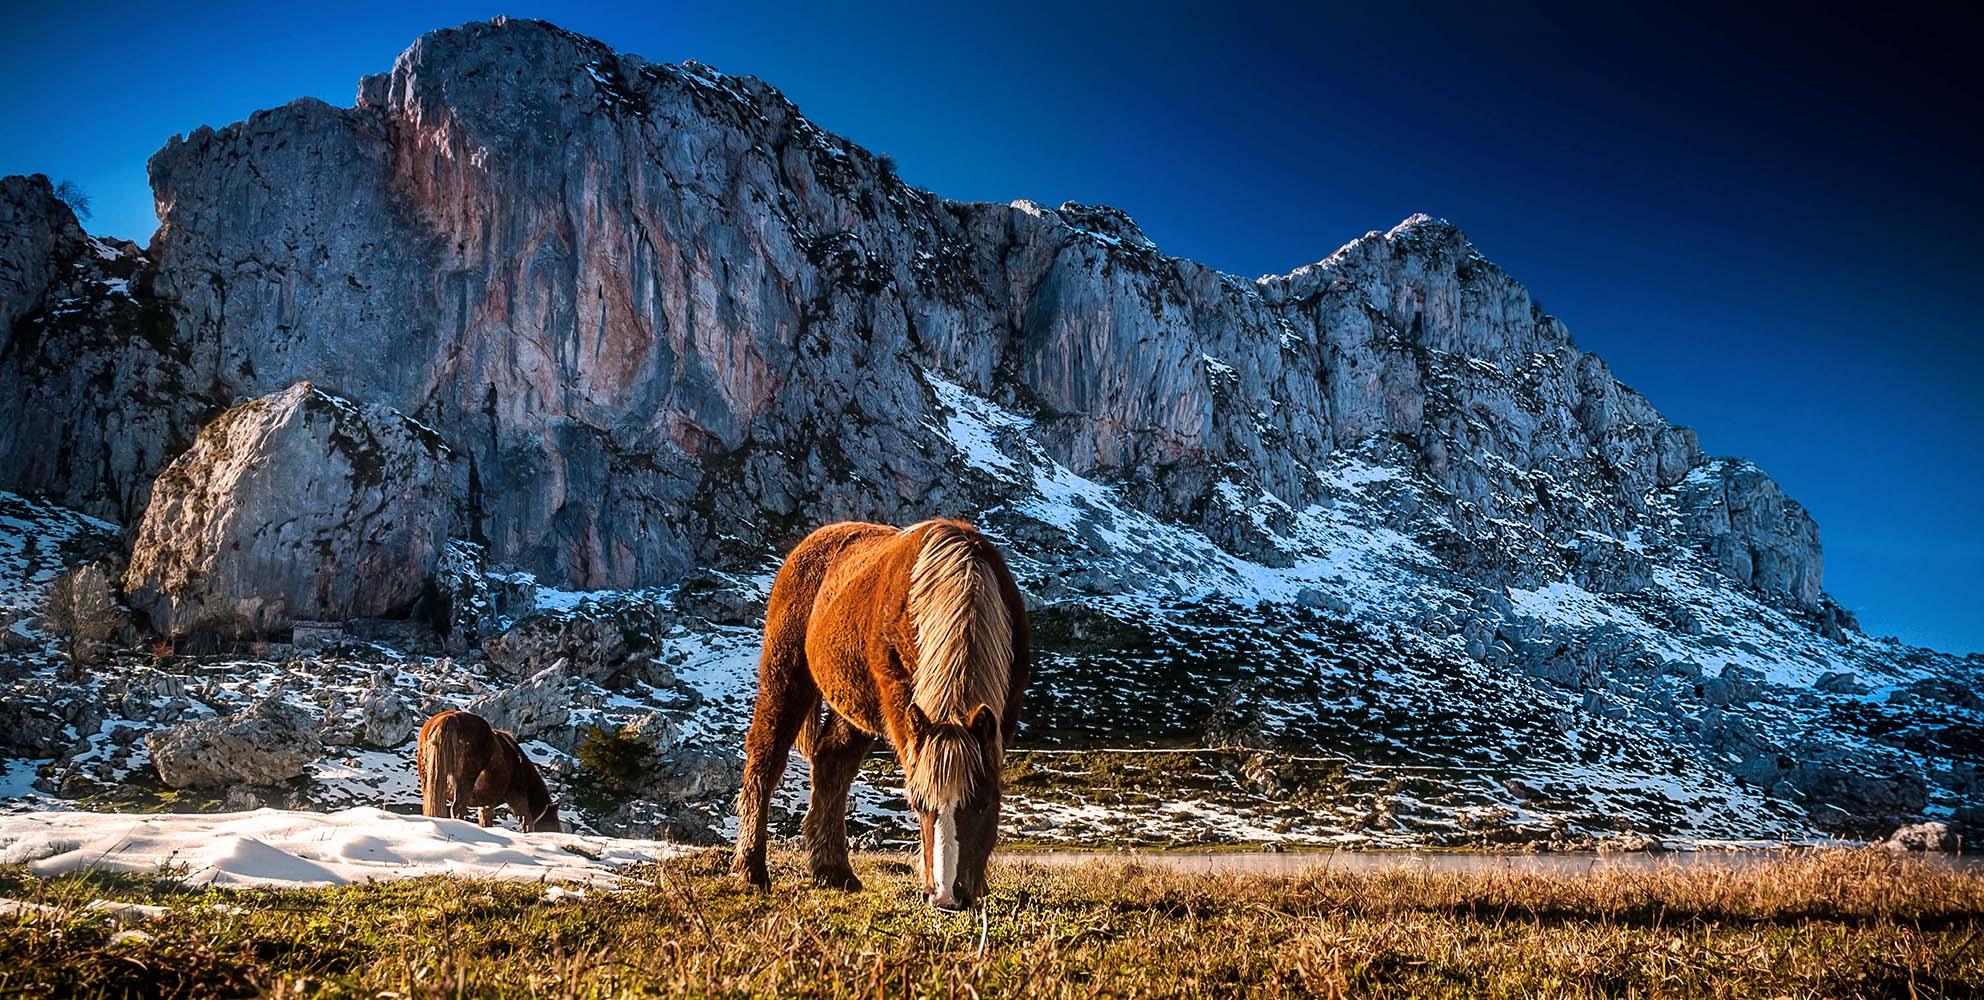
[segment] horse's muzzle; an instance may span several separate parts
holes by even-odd
[[[973,901],[967,894],[959,893],[947,893],[939,895],[932,895],[929,900],[933,908],[946,912],[961,912],[969,909]]]

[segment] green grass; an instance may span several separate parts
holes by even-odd
[[[1103,861],[1073,869],[1038,866],[1015,854],[998,862],[985,915],[941,916],[923,906],[900,857],[857,858],[868,892],[851,894],[805,885],[795,856],[775,856],[773,893],[743,890],[724,874],[724,852],[711,851],[649,869],[625,891],[591,890],[584,900],[546,900],[540,886],[437,878],[316,890],[260,891],[188,890],[164,880],[101,875],[42,879],[0,868],[0,895],[56,907],[56,915],[0,916],[0,995],[353,995],[1158,996],[1341,996],[1940,997],[1984,993],[1984,877],[1868,851],[1801,855],[1750,869],[1611,870],[1575,878],[1521,874],[1325,873],[1286,878],[1185,875]],[[161,903],[172,911],[120,940],[118,923],[80,910],[95,898]]]

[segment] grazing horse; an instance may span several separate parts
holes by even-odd
[[[796,740],[811,763],[812,791],[803,826],[812,875],[823,884],[853,890],[861,887],[849,864],[845,817],[851,782],[877,735],[887,736],[903,765],[907,798],[921,821],[921,881],[932,905],[943,910],[963,910],[984,894],[986,863],[996,841],[1003,749],[1013,734],[1030,665],[1030,636],[1021,597],[998,549],[968,524],[940,518],[902,529],[879,524],[839,523],[817,529],[792,550],[776,576],[768,605],[757,695],[746,751],[733,870],[750,884],[767,888],[765,812]]]
[[[447,710],[434,715],[422,725],[416,745],[416,766],[420,780],[424,816],[467,819],[469,806],[479,806],[479,826],[492,826],[494,805],[507,804],[524,832],[562,832],[557,804],[553,801],[539,771],[510,732],[493,729],[484,718],[465,711]]]

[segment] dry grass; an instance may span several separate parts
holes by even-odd
[[[0,894],[55,906],[62,915],[0,916],[0,994],[329,994],[605,996],[660,994],[792,996],[1324,996],[1951,997],[1984,994],[1984,877],[1872,852],[1838,851],[1744,869],[1613,870],[1577,877],[1514,874],[1322,873],[1291,878],[1184,875],[1108,862],[1050,869],[1011,855],[997,865],[988,912],[955,918],[929,912],[912,893],[907,866],[895,858],[863,857],[856,864],[871,890],[855,895],[802,885],[795,857],[777,858],[775,893],[743,891],[726,878],[720,851],[650,869],[635,889],[548,901],[539,886],[435,879],[310,891],[192,892],[162,881],[101,876],[38,880],[0,868]],[[83,902],[99,897],[165,903],[171,915],[139,926],[149,937],[115,941],[116,923],[78,913]]]

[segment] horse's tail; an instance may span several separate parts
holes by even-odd
[[[417,755],[421,764],[420,774],[424,817],[454,817],[453,805],[462,780],[465,761],[462,734],[445,719],[430,720],[417,747]]]
[[[422,798],[422,815],[430,817],[445,816],[442,794],[445,790],[441,777],[434,737],[440,728],[431,719],[422,729],[416,744],[416,760]]]
[[[982,550],[988,544],[970,526],[939,520],[930,524],[911,570],[907,612],[914,629],[918,654],[911,701],[934,721],[963,722],[980,702],[1000,714],[1006,702],[1013,649],[1012,610],[1007,607],[995,567]]]
[[[826,719],[827,709],[821,697],[816,691],[812,697],[812,702],[807,708],[799,731],[796,738],[796,745],[803,757],[811,762],[813,749]]]

